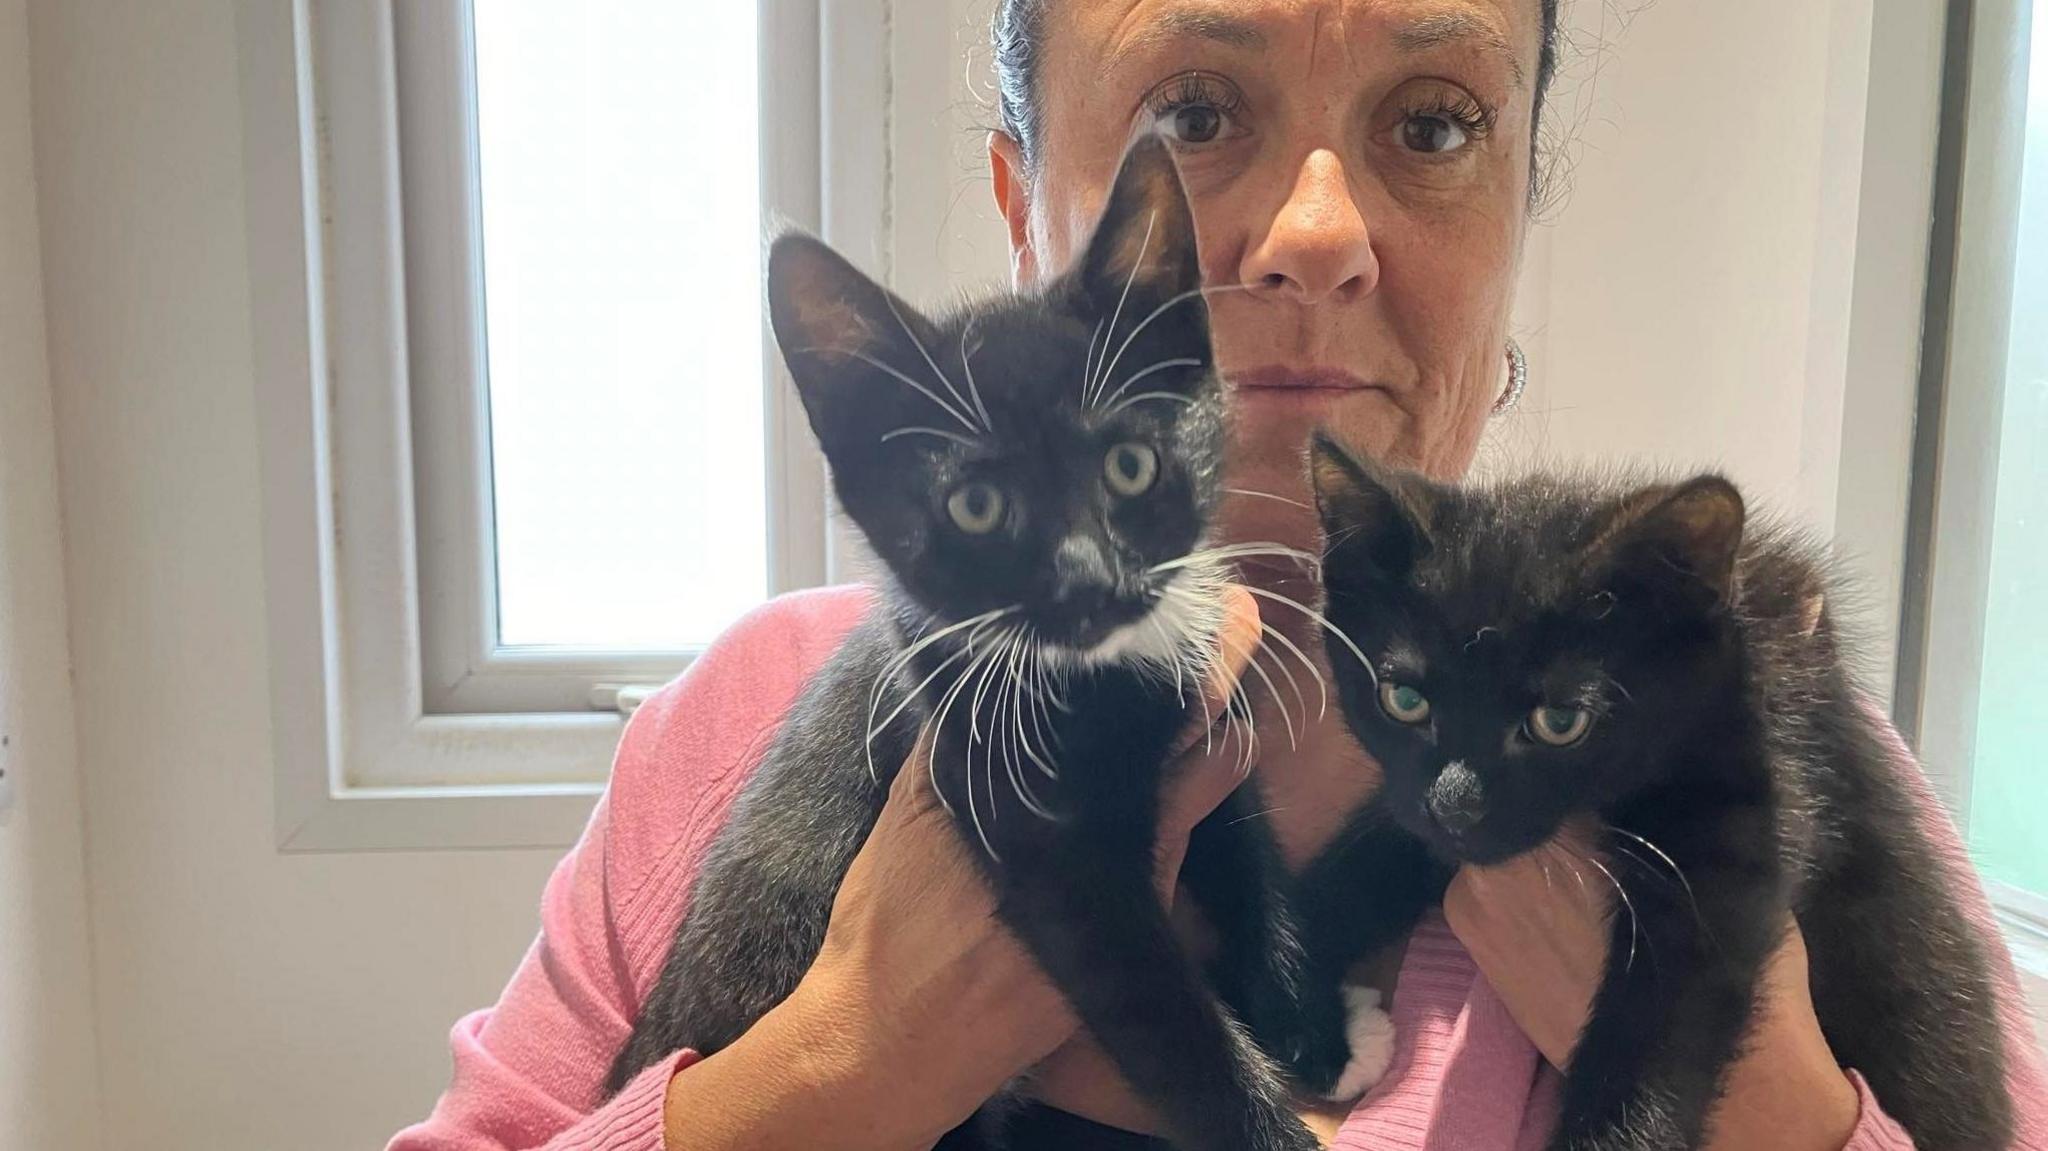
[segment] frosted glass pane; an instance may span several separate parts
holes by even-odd
[[[2043,770],[2048,747],[2048,20],[2038,8],[2032,30],[2029,96],[2010,349],[2001,422],[1991,567],[1970,812],[1971,847],[1987,875],[2048,895],[2048,771]]]
[[[754,4],[628,0],[576,5],[547,0],[477,0],[474,5],[492,460],[496,512],[500,641],[506,645],[671,649],[704,643],[766,594],[767,583],[756,10]]]

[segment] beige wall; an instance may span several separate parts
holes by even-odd
[[[26,969],[36,1010],[0,997],[0,1108],[20,1085],[17,1019],[59,1020],[64,1087],[35,1103],[54,1125],[91,1112],[87,1008],[76,812],[70,808],[62,608],[69,593],[76,697],[92,704],[78,732],[107,1145],[218,1151],[366,1148],[427,1108],[445,1080],[447,1025],[493,996],[530,937],[551,851],[278,856],[274,844],[258,455],[253,376],[234,0],[30,0],[33,115],[66,566],[58,588],[43,367],[35,354],[34,209],[27,197],[18,0],[0,0],[0,521],[0,608],[20,604],[26,644],[0,627],[0,657],[0,719],[36,733],[49,755],[12,815],[0,815],[0,866],[37,865],[27,913],[0,892],[0,996],[13,996]],[[1839,102],[1859,89],[1853,49],[1869,1],[1667,0],[1647,10],[1606,65],[1565,212],[1533,241],[1521,316],[1541,373],[1527,418],[1502,425],[1502,460],[1607,450],[1724,461],[1759,489],[1822,516],[1831,498],[1816,477],[1839,465],[1823,415],[1844,395],[1834,349],[1848,250],[1837,217],[1844,170],[1859,155]],[[894,261],[898,282],[919,297],[1005,272],[972,132],[988,115],[962,82],[961,52],[978,42],[987,0],[894,0]],[[57,926],[25,956],[8,948],[25,913]],[[25,1146],[90,1147],[90,1127],[40,1127],[58,1135]],[[14,1146],[15,1111],[0,1109],[0,1145]]]
[[[35,181],[31,162],[28,34],[23,0],[0,0],[0,772],[0,796],[12,786],[12,803],[0,808],[0,1147],[64,1150],[97,1145],[98,1109],[85,874],[61,553],[58,481],[45,346]]]

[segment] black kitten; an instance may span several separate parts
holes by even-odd
[[[1567,1075],[1557,1148],[1609,1151],[1693,1147],[1752,1019],[1761,971],[1793,913],[1809,949],[1814,1000],[1827,1041],[1924,1148],[1997,1148],[2011,1139],[1999,1024],[1982,941],[1946,893],[1934,850],[1916,828],[1916,805],[1845,668],[1820,549],[1791,532],[1746,521],[1742,496],[1720,477],[1628,487],[1550,476],[1468,491],[1378,471],[1320,440],[1312,462],[1328,540],[1324,573],[1332,621],[1358,648],[1333,640],[1330,654],[1350,727],[1384,770],[1384,789],[1305,878],[1314,980],[1405,932],[1459,863],[1492,864],[1533,851],[1559,882],[1611,883],[1617,892],[1608,966]],[[1596,832],[1596,854],[1570,854],[1555,838],[1568,822]]]
[[[789,992],[817,953],[835,890],[922,730],[936,732],[921,762],[992,881],[1000,915],[1070,999],[1083,1021],[1184,1148],[1313,1149],[1271,1067],[1234,1026],[1181,951],[1153,886],[1153,848],[1162,775],[1219,628],[1227,568],[1203,542],[1217,499],[1224,425],[1189,207],[1165,146],[1148,138],[1129,155],[1081,265],[1040,293],[1007,297],[933,320],[914,311],[816,240],[789,234],[773,245],[769,281],[772,321],[847,510],[889,570],[885,602],[807,690],[710,853],[663,973],[611,1078],[612,1087],[675,1048],[721,1049]],[[1293,1017],[1300,952],[1277,891],[1279,860],[1258,824],[1222,812],[1196,838],[1204,862],[1187,873],[1225,940],[1218,984],[1277,1021]],[[998,1108],[944,1145],[977,1147],[1007,1109]]]

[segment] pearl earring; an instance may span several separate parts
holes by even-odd
[[[1506,357],[1508,365],[1508,384],[1493,406],[1493,414],[1501,414],[1515,407],[1522,397],[1528,383],[1528,368],[1526,356],[1518,342],[1510,337],[1506,346]]]

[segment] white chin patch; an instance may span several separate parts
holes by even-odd
[[[1155,606],[1144,617],[1114,630],[1091,648],[1080,650],[1063,648],[1053,649],[1061,660],[1085,669],[1111,665],[1151,665],[1169,674],[1176,665],[1206,658],[1213,637],[1222,625],[1214,576],[1191,567],[1177,574],[1165,587]]]
[[[1395,1029],[1390,1017],[1380,1006],[1380,991],[1369,987],[1346,985],[1342,990],[1347,1013],[1347,1037],[1350,1049],[1350,1059],[1327,1097],[1334,1102],[1349,1102],[1357,1099],[1381,1080],[1390,1066],[1394,1053]]]

